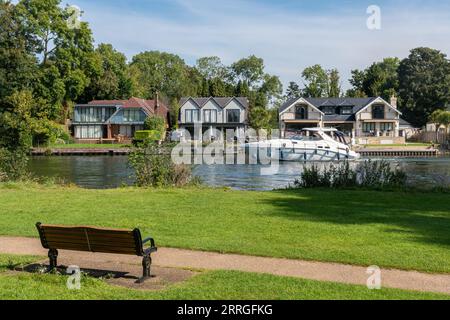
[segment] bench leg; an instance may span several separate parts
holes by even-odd
[[[151,277],[151,272],[150,274],[152,260],[150,255],[145,255],[147,256],[144,256],[142,261],[143,271],[143,276],[136,282],[139,283],[143,283],[143,282]]]
[[[50,249],[48,253],[48,255],[50,262],[50,266],[49,271],[52,271],[57,268],[57,261],[58,251],[55,249]]]

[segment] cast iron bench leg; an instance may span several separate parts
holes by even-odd
[[[151,269],[151,265],[152,261],[150,254],[144,256],[142,261],[143,271],[143,276],[136,282],[139,283],[143,283],[143,282],[151,277],[151,272],[150,274]]]
[[[57,262],[58,250],[54,249],[50,249],[48,253],[48,255],[50,262],[49,273],[57,268]]]

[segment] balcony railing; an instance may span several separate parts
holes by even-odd
[[[372,131],[368,132],[360,130],[357,130],[356,132],[356,136],[359,137],[390,137],[394,138],[396,136],[394,131]]]

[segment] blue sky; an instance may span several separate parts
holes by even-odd
[[[412,0],[408,1],[352,0],[335,1],[309,0],[221,0],[68,0],[70,4],[78,5],[84,12],[83,20],[90,23],[97,43],[111,43],[130,58],[135,54],[148,50],[158,50],[179,54],[188,64],[194,64],[198,57],[215,55],[221,57],[224,63],[228,64],[251,54],[264,58],[268,72],[278,75],[285,84],[292,80],[300,82],[300,71],[307,66],[318,63],[327,68],[338,68],[342,75],[344,89],[349,86],[347,82],[352,68],[364,68],[374,61],[390,56],[406,57],[410,48],[421,46],[430,46],[450,54],[450,1],[426,1]],[[374,4],[381,8],[381,30],[369,30],[366,26],[366,21],[369,16],[366,12],[368,6]]]

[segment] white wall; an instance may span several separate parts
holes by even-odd
[[[233,100],[223,109],[219,106],[213,101],[211,100],[206,103],[201,110],[197,106],[197,105],[190,100],[181,106],[180,113],[181,118],[180,123],[185,123],[186,117],[186,110],[200,110],[200,118],[203,122],[203,110],[217,110],[217,123],[226,123],[226,110],[240,110],[240,122],[242,123],[246,121],[246,113],[244,108],[237,102]]]

